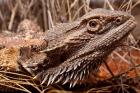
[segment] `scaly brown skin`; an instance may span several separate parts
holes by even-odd
[[[82,80],[87,79],[90,73],[94,73],[96,74],[99,67],[103,62],[103,61],[115,48],[119,46],[120,41],[128,35],[130,31],[131,31],[135,28],[136,24],[136,22],[133,16],[127,13],[119,11],[114,11],[103,9],[94,9],[79,19],[71,23],[68,23],[60,24],[49,30],[47,36],[46,35],[46,40],[48,40],[48,46],[45,50],[41,51],[46,53],[48,59],[41,65],[45,65],[45,68],[35,76],[36,79],[40,79],[42,82],[41,84],[47,83],[47,85],[58,83],[64,84],[68,82],[70,83],[70,87],[76,86],[74,85],[80,80]],[[30,67],[27,66],[28,69],[33,69],[33,68],[29,66]]]

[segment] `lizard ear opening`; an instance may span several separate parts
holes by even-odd
[[[87,28],[89,32],[94,33],[95,33],[97,30],[98,32],[101,27],[101,25],[98,19],[93,19],[89,20],[87,24]]]

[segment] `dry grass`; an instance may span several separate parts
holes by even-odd
[[[129,0],[125,2],[125,0],[122,0],[122,2],[117,2],[117,0],[114,0],[114,2],[110,0],[101,0],[100,4],[97,0],[91,0],[94,2],[90,2],[90,0],[0,0],[0,28],[1,32],[6,30],[14,32],[16,32],[17,27],[20,22],[24,19],[29,19],[36,22],[42,27],[43,31],[45,31],[51,28],[57,24],[57,23],[70,22],[75,20],[92,9],[98,6],[102,8],[107,8],[113,10],[121,10],[125,11],[130,12],[134,11],[135,7],[139,6],[140,0]],[[90,87],[83,91],[85,93],[90,93],[99,92],[97,93],[104,92],[111,92],[117,90],[118,93],[121,92],[130,92],[128,89],[132,88],[130,84],[138,82],[136,77],[140,76],[139,70],[138,72],[139,65],[130,59],[125,58],[127,54],[131,58],[132,55],[128,52],[124,55],[121,55],[116,51],[113,53],[116,54],[120,59],[129,64],[131,64],[131,67],[127,70],[108,80],[104,81],[104,83],[96,87]],[[8,72],[1,70],[0,73],[0,85],[18,90],[29,93],[31,93],[31,92],[27,87],[28,85],[31,86],[41,93],[72,93],[75,91],[67,91],[59,86],[55,87],[52,86],[45,88],[45,86],[37,85],[37,83],[30,76],[13,72]],[[137,45],[138,41],[134,39],[133,35],[130,35],[128,41],[132,43],[133,45],[131,46],[127,46],[127,50],[136,49],[134,50],[140,51],[138,44]],[[136,74],[135,78],[123,77],[125,75],[134,69]],[[122,82],[124,81],[132,81],[132,78],[135,82],[127,83]],[[140,88],[139,90],[136,85],[133,89],[140,92]],[[102,86],[105,82],[106,86]],[[116,81],[120,81],[119,83]]]

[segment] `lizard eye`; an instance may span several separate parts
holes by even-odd
[[[87,25],[87,27],[88,31],[93,32],[95,32],[99,30],[101,26],[99,20],[97,19],[93,19],[89,21]]]
[[[89,22],[89,26],[93,28],[95,28],[97,24],[98,23],[94,20],[90,21]]]

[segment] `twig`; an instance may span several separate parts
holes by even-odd
[[[127,12],[131,13],[132,5],[132,0],[129,0],[128,3],[126,10]]]
[[[11,30],[12,29],[15,16],[16,12],[17,12],[18,4],[17,2],[15,6],[12,10],[12,12],[10,20],[8,27],[8,30]]]
[[[129,46],[130,48],[140,51],[140,49],[133,46]]]
[[[111,10],[114,10],[113,6],[112,6],[108,0],[105,0]]]
[[[119,57],[125,62],[128,64],[130,64],[130,62],[124,58],[118,53],[115,51],[112,52],[117,55]]]
[[[131,8],[131,10],[137,6],[139,3],[140,5],[140,0],[138,0]]]
[[[0,19],[2,20],[4,28],[6,29],[7,25],[6,27],[6,23],[1,11],[0,9]]]
[[[32,5],[33,7],[34,1],[35,0],[31,0],[30,4],[28,5],[28,9],[26,10],[24,14],[24,18],[26,18],[28,13],[31,12],[31,10],[30,12]]]
[[[124,74],[128,73],[138,67],[140,67],[140,64],[136,65],[136,66],[131,68],[126,71],[119,74],[113,77],[116,78],[122,76]]]
[[[80,6],[79,8],[74,15],[72,19],[72,21],[75,20],[80,11],[84,8],[85,5]]]
[[[125,4],[126,0],[123,0],[123,1],[119,7],[118,10],[121,10],[122,8]]]
[[[46,32],[47,29],[47,17],[46,13],[47,11],[45,5],[45,0],[41,0],[42,3],[43,15],[44,29]]]
[[[68,13],[69,18],[69,22],[73,21],[71,19],[71,10],[69,4],[69,0],[67,0]]]
[[[121,6],[120,9],[121,10],[126,7],[127,7],[128,3],[127,1],[126,3],[123,3],[125,4]]]
[[[76,7],[76,3],[80,0],[74,0],[72,4],[70,5],[70,9],[72,9],[75,5]]]
[[[25,9],[24,8],[21,0],[16,0],[17,4],[18,2],[19,7],[18,7],[20,11],[20,15],[22,19],[23,18],[25,13]]]

